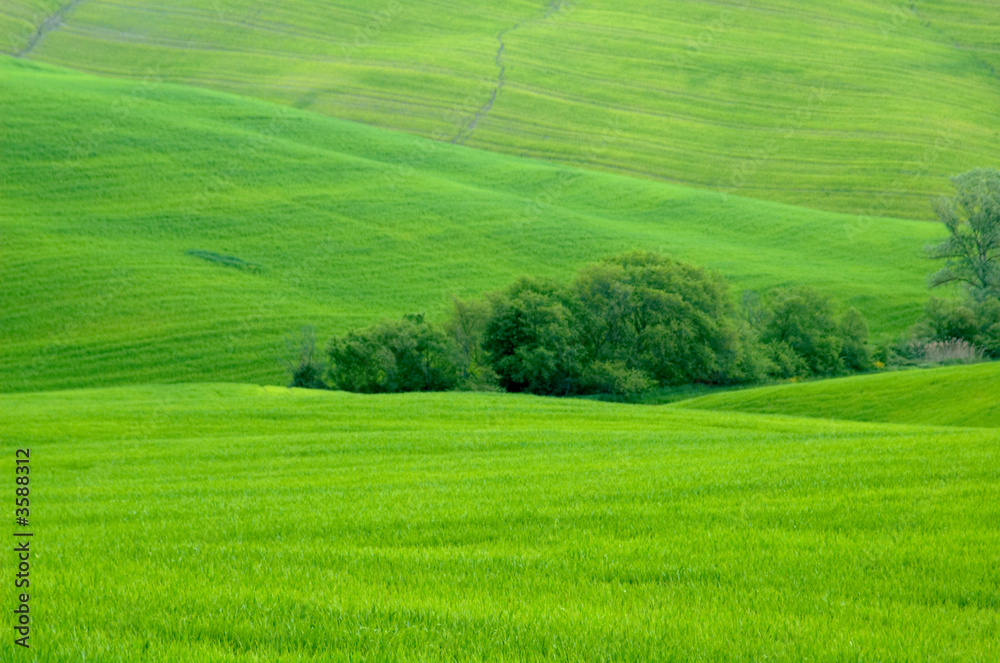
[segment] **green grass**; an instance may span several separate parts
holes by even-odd
[[[788,0],[721,3],[649,0],[459,2],[443,0],[432,3],[301,0],[273,3],[250,0],[188,0],[167,5],[149,0],[85,0],[27,54],[29,58],[97,73],[139,78],[153,71],[167,80],[254,96],[343,118],[499,151],[633,174],[822,209],[881,216],[931,219],[930,197],[951,192],[947,178],[970,168],[1000,164],[1000,88],[997,8],[992,0],[938,0],[916,3],[885,0],[848,0],[806,5]],[[12,0],[0,12],[0,24],[14,53],[30,38],[29,8],[56,5],[35,0]],[[504,83],[488,113],[482,113],[499,81],[498,36],[503,32]]]
[[[1000,566],[996,565],[996,533],[1000,527],[1000,467],[995,430],[889,426],[487,394],[374,396],[209,384],[0,395],[4,453],[31,448],[34,661],[578,660],[790,661],[990,661],[998,658]],[[8,642],[2,660],[15,660]]]
[[[680,402],[679,407],[687,408],[790,415],[794,416],[878,422],[987,427],[1000,427],[1000,363],[983,364],[886,373],[812,382],[716,393]]]
[[[732,280],[735,290],[808,283],[864,311],[877,335],[898,333],[916,319],[926,298],[925,275],[935,267],[922,258],[923,246],[944,234],[939,225],[887,219],[875,224],[856,217],[814,211],[604,173],[582,171],[435,142],[238,97],[157,82],[104,79],[10,58],[0,58],[0,222],[4,238],[0,273],[0,392],[165,381],[282,382],[283,336],[306,324],[316,324],[321,339],[345,328],[411,312],[442,316],[453,294],[468,297],[505,286],[520,274],[568,279],[580,266],[622,251],[651,249],[716,270]],[[256,269],[236,269],[204,255],[216,255]]]
[[[0,6],[0,53],[0,84],[0,452],[31,448],[32,650],[0,649],[0,661],[662,660],[667,661],[990,661],[1000,659],[1000,454],[1000,364],[898,373],[707,395],[660,407],[492,394],[361,396],[224,382],[281,384],[285,336],[313,323],[320,337],[409,311],[443,316],[452,294],[472,298],[525,274],[565,279],[585,263],[628,250],[651,249],[719,271],[739,290],[807,283],[865,312],[877,337],[897,334],[914,321],[927,295],[922,247],[944,235],[940,226],[890,217],[930,218],[929,197],[948,192],[947,175],[999,161],[1000,15],[988,0],[707,3],[642,1],[456,3],[185,0],[179,2],[12,0]],[[482,111],[503,66],[503,86],[488,113]],[[663,402],[697,393],[681,388],[656,395]],[[10,616],[11,585],[0,602]]]

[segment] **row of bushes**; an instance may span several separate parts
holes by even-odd
[[[550,395],[612,394],[628,397],[652,388],[692,384],[724,385],[757,383],[777,378],[827,376],[869,369],[868,328],[863,316],[854,308],[837,315],[831,300],[808,288],[779,289],[761,297],[748,292],[737,306],[724,279],[717,275],[654,253],[631,253],[585,267],[569,285],[525,277],[480,301],[455,301],[453,312],[442,325],[433,325],[419,314],[348,332],[331,340],[324,358],[307,342],[293,368],[293,385],[332,388],[365,393],[501,388],[508,391]]]

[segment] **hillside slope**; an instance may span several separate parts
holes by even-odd
[[[721,393],[678,402],[672,407],[788,415],[802,417],[880,422],[958,426],[1000,427],[1000,362],[967,366],[957,366],[926,370],[913,370],[819,381],[810,383],[776,386]]]
[[[217,384],[0,395],[0,430],[20,448],[30,448],[34,538],[32,614],[39,626],[31,643],[40,663],[76,660],[159,661],[454,660],[454,651],[471,660],[549,661],[668,660],[702,661],[905,660],[917,652],[928,660],[988,661],[996,649],[1000,572],[996,559],[1000,490],[995,432],[828,422],[491,394],[368,396]]]
[[[806,3],[783,0],[700,2],[677,0],[504,0],[500,2],[440,0],[431,3],[301,0],[266,3],[255,0],[191,0],[167,4],[145,0],[9,0],[0,9],[0,49],[29,58],[93,72],[135,78],[154,73],[165,80],[250,95],[343,118],[504,152],[629,173],[811,207],[876,216],[931,218],[930,197],[950,191],[947,177],[974,167],[1000,165],[1000,80],[996,73],[1000,44],[997,6],[990,0],[935,0],[917,3],[870,0]]]
[[[0,262],[0,390],[44,389],[154,381],[230,380],[281,383],[282,336],[307,323],[318,325],[321,339],[332,331],[418,310],[439,316],[448,306],[450,295],[477,296],[525,274],[566,278],[584,264],[626,250],[651,249],[715,269],[732,279],[737,289],[807,282],[861,309],[869,316],[875,333],[895,333],[913,321],[926,297],[922,247],[944,231],[934,224],[895,220],[872,224],[857,218],[756,201],[609,174],[587,172],[435,142],[256,101],[149,80],[129,81],[95,77],[10,58],[0,58],[0,224],[4,245]]]

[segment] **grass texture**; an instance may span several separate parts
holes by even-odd
[[[261,2],[257,0],[187,0],[167,4],[145,0],[76,0],[57,12],[57,2],[13,0],[0,7],[0,49],[29,58],[92,72],[138,79],[152,72],[166,80],[253,96],[342,118],[508,153],[648,177],[809,207],[881,217],[931,218],[930,197],[951,192],[947,178],[971,168],[1000,165],[1000,19],[993,0],[843,0],[805,5],[791,0],[704,2],[649,0],[504,0],[500,2],[369,0]]]
[[[451,394],[378,397],[218,384],[138,387],[0,396],[0,421],[7,449],[30,447],[33,527],[33,650],[35,661],[324,661],[379,660],[990,661],[998,657],[1000,578],[996,542],[1000,519],[1000,479],[995,430],[878,425],[487,394]]]

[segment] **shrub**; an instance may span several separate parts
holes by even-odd
[[[949,300],[932,297],[925,307],[924,315],[912,330],[912,340],[919,346],[935,341],[963,340],[976,347],[986,356],[995,358],[1000,356],[1000,300],[993,297],[986,297],[978,301],[970,298],[965,301]]]
[[[415,391],[441,391],[455,388],[459,380],[459,371],[454,362],[455,352],[444,333],[427,323],[422,314],[405,316],[401,321],[384,322],[366,330],[353,331],[331,341],[328,351],[330,362],[328,374],[332,385],[341,390],[364,393],[385,393]]]
[[[914,328],[914,337],[924,342],[938,340],[961,339],[970,340],[974,338],[978,330],[976,314],[972,307],[963,302],[931,297],[925,307],[924,315]]]
[[[314,389],[329,389],[323,378],[325,368],[321,360],[317,357],[315,331],[313,327],[303,327],[301,331],[301,337],[297,344],[292,352],[292,359],[287,362],[287,369],[291,375],[290,387]],[[295,344],[289,342],[290,347]]]
[[[868,325],[861,313],[856,308],[850,308],[843,315],[838,326],[838,330],[841,338],[841,359],[846,368],[853,371],[862,371],[869,370],[872,366],[872,356],[867,344],[869,333]]]
[[[769,342],[764,346],[769,362],[772,367],[770,376],[775,378],[786,379],[808,376],[811,370],[803,358],[788,342],[778,340]]]
[[[718,275],[651,252],[631,252],[582,269],[570,287],[526,277],[478,302],[455,299],[451,316],[441,327],[432,327],[421,314],[351,332],[330,341],[328,379],[335,388],[366,393],[500,387],[508,391],[550,395],[608,394],[629,399],[650,388],[698,384],[719,385],[834,374],[844,369],[865,370],[872,364],[867,344],[868,327],[860,313],[851,308],[837,321],[829,299],[807,288],[777,290],[764,301],[754,293],[745,293],[738,316],[725,281]],[[294,379],[311,383],[318,370],[307,364]],[[1000,330],[1000,307],[996,316]]]
[[[582,378],[582,389],[585,393],[608,394],[616,396],[626,400],[631,400],[643,393],[653,388],[656,384],[652,378],[642,370],[630,368],[620,361],[597,361],[590,364],[584,371]]]
[[[453,307],[451,315],[443,325],[443,330],[448,337],[455,352],[454,363],[459,373],[459,387],[466,390],[496,389],[497,377],[490,366],[483,348],[483,339],[490,316],[490,307],[487,302],[480,300],[463,300],[453,297]]]
[[[727,285],[722,278],[706,271],[653,253],[634,252],[585,268],[575,280],[574,289],[579,306],[580,334],[588,361],[608,361],[644,373],[661,385],[676,385],[694,382],[721,383],[732,381],[731,371],[736,360],[738,336]]]
[[[567,291],[557,284],[529,279],[521,279],[505,291],[490,296],[491,311],[483,336],[483,348],[490,364],[501,386],[511,392],[527,392],[546,395],[568,395],[580,392],[582,386],[580,382],[582,365],[578,325],[573,312],[573,303]]]
[[[807,287],[775,290],[769,297],[769,308],[761,337],[763,342],[775,346],[774,357],[784,374],[794,369],[796,375],[803,377],[810,375],[834,375],[844,367],[841,356],[843,340],[834,315],[830,299]],[[801,363],[792,361],[786,356],[789,349],[801,359]]]

